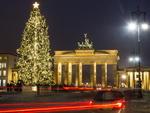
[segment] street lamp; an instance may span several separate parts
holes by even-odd
[[[138,63],[140,60],[141,59],[137,56],[131,56],[133,57],[129,57],[129,62]]]
[[[148,30],[149,26],[148,24],[144,22],[145,23],[140,23],[140,22],[136,20],[135,22],[133,21],[128,23],[128,30],[132,31],[133,32],[137,32],[137,36],[138,48],[138,56],[132,57],[129,58],[130,63],[131,62],[135,62],[133,63],[138,62],[138,80],[139,78],[138,83],[138,88],[142,89],[140,88],[142,88],[141,79],[141,73],[140,75],[141,69],[141,60],[140,56],[141,50],[140,52],[141,47],[140,49],[141,43],[140,34],[141,30],[146,31],[144,30]]]
[[[141,69],[141,59],[140,55],[141,51],[140,49],[141,43],[140,34],[141,30],[148,30],[149,26],[145,21],[146,12],[140,11],[139,7],[138,6],[137,10],[131,13],[132,15],[132,20],[135,20],[130,22],[129,22],[127,27],[129,31],[133,31],[137,33],[137,38],[138,48],[137,46],[138,50],[137,48],[138,52],[137,50],[138,57],[134,58],[131,58],[128,60],[133,61],[138,61],[138,83],[139,93],[139,97],[143,98],[142,97],[142,88],[141,73],[140,75]]]
[[[135,31],[137,28],[137,23],[133,21],[132,21],[128,23],[127,27],[129,31]]]
[[[132,21],[128,23],[127,27],[129,31],[135,31],[139,29],[142,30],[140,29],[144,30],[144,31],[149,29],[149,25],[145,22],[140,24],[136,22]],[[138,29],[138,27],[139,27],[139,28]]]

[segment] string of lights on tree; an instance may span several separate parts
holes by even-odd
[[[45,85],[51,85],[54,83],[52,67],[52,57],[50,54],[50,42],[48,32],[48,28],[46,24],[46,19],[42,16],[40,12],[39,5],[36,1],[33,5],[33,8],[30,14],[30,17],[27,22],[25,26],[25,28],[22,37],[21,45],[19,49],[17,49],[18,57],[19,57],[17,63],[18,69],[18,73],[21,80],[27,85],[38,85],[36,84]]]

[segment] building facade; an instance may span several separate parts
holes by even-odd
[[[118,70],[118,75],[119,81],[118,79],[119,83],[118,86],[121,87],[133,88],[137,88],[139,77],[138,67],[137,68],[135,67],[130,68],[132,67],[128,68],[127,68],[120,70]],[[144,67],[141,68],[140,77],[142,81],[142,89],[146,90],[150,90],[150,68]],[[124,86],[121,85],[125,84],[124,85]]]
[[[116,50],[77,50],[73,51],[55,51],[55,55],[54,59],[55,63],[55,75],[54,73],[56,84],[61,85],[61,84],[70,85],[73,83],[76,86],[82,86],[83,84],[83,69],[84,65],[89,65],[90,67],[89,71],[90,75],[90,79],[89,86],[94,87],[96,87],[97,71],[97,65],[100,65],[101,71],[102,69],[100,76],[101,74],[101,80],[100,82],[103,87],[107,87],[107,83],[108,75],[107,77],[108,72],[107,70],[109,65],[112,65],[112,70],[113,70],[111,74],[112,78],[114,78],[114,84],[112,85],[116,86],[118,82],[117,79],[117,69],[118,55],[118,51]],[[74,76],[74,80],[73,82],[73,78]]]
[[[16,59],[17,57],[15,55],[7,53],[0,53],[0,86],[6,86],[7,83],[11,83],[10,82],[15,80],[17,76],[16,74],[16,77],[13,73],[13,71],[12,71],[16,64]]]
[[[112,65],[112,69],[111,78],[114,78],[114,83],[111,85],[116,86],[117,86],[118,82],[117,75],[117,71],[118,55],[118,51],[116,50],[95,50],[93,47],[93,42],[92,42],[87,38],[87,34],[86,33],[84,38],[85,38],[83,42],[78,42],[78,47],[76,50],[64,51],[55,51],[54,62],[55,68],[54,73],[56,84],[61,85],[61,84],[79,86],[83,86],[84,82],[83,83],[83,78],[88,79],[86,78],[89,76],[85,75],[87,77],[83,77],[83,73],[83,69],[85,65],[89,65],[90,69],[89,68],[88,73],[90,73],[90,75],[89,79],[90,79],[89,83],[88,83],[90,87],[96,87],[97,83],[97,70],[102,70],[99,77],[101,77],[101,81],[98,82],[104,87],[107,87],[108,83],[108,66],[111,65]],[[99,69],[97,69],[97,66],[100,65]]]

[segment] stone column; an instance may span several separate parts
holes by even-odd
[[[146,90],[149,90],[149,86],[148,85],[149,81],[149,77],[148,72],[144,72],[146,73],[144,74],[146,77]]]
[[[62,73],[62,63],[58,63],[58,68],[56,69],[58,69],[57,73],[58,71],[56,79],[56,84],[61,85]]]
[[[147,74],[143,72],[142,71],[142,75],[144,79],[142,80],[143,82],[143,89],[146,90],[147,90]]]
[[[134,76],[133,72],[130,72],[129,77],[130,75],[130,88],[133,88],[134,87],[133,80],[133,76]]]
[[[75,86],[78,86],[78,77],[79,71],[78,64],[77,63],[76,68],[75,81]]]
[[[130,86],[130,77],[128,73],[126,71],[126,73],[127,79],[126,77],[127,81],[126,84],[128,89]]]
[[[112,75],[114,79],[114,85],[115,87],[119,87],[118,84],[119,80],[118,82],[117,75],[117,64],[114,64],[112,68],[113,68],[113,75]]]
[[[78,68],[79,68],[78,77],[78,86],[81,86],[82,84],[82,63],[80,61]]]
[[[68,81],[67,77],[68,73],[68,66],[69,65],[65,64],[63,70],[62,68],[63,76],[64,83],[66,86],[68,82],[66,81]]]
[[[148,73],[148,90],[150,90],[150,70]]]
[[[68,63],[68,72],[67,81],[67,85],[71,85],[72,83],[72,63]]]
[[[107,87],[107,64],[106,62],[103,66],[102,64],[102,87]]]
[[[136,78],[135,70],[133,68],[132,74],[133,72],[133,85],[134,89],[136,86],[136,82],[135,78]]]
[[[90,76],[91,80],[91,87],[96,87],[96,61],[91,67],[91,69],[92,71]]]

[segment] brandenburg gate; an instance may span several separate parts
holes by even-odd
[[[111,74],[111,75],[114,80],[113,86],[117,86],[118,82],[117,73],[118,52],[117,50],[96,50],[93,48],[93,44],[89,39],[85,33],[84,39],[85,38],[84,42],[78,42],[78,47],[76,50],[68,51],[55,51],[54,62],[55,65],[54,70],[55,81],[57,85],[63,85],[61,84],[71,85],[73,82],[73,66],[74,64],[77,68],[76,69],[76,75],[74,75],[75,81],[74,80],[76,86],[82,86],[83,78],[83,66],[86,65],[90,65],[90,81],[89,85],[92,87],[95,87],[97,83],[96,84],[97,74],[97,65],[101,65],[101,71],[102,69],[101,78],[101,84],[104,88],[105,87],[107,86],[108,78],[107,73],[108,75],[108,71],[107,69],[108,65],[112,65],[113,67],[113,71]],[[61,67],[63,67],[64,65],[65,69]],[[63,77],[63,73],[65,73],[64,75]]]

